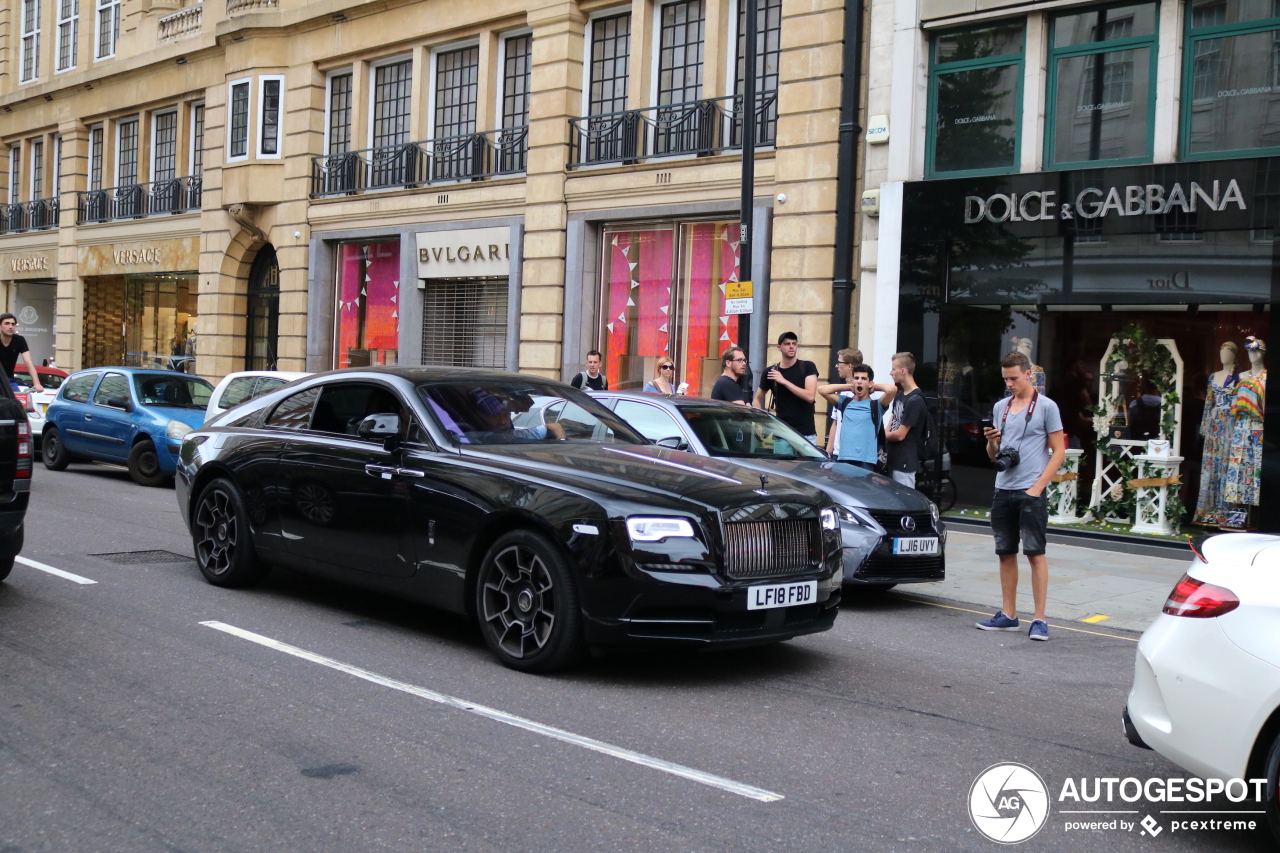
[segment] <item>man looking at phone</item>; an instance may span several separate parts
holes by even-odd
[[[1049,640],[1045,611],[1048,581],[1046,546],[1048,511],[1045,489],[1065,460],[1065,438],[1058,405],[1036,390],[1032,382],[1031,363],[1025,354],[1014,352],[1001,361],[1001,372],[1010,395],[995,404],[991,423],[983,423],[988,455],[997,469],[991,519],[996,553],[999,559],[1003,607],[990,618],[976,623],[977,628],[988,631],[1020,631],[1016,600],[1018,577],[1017,550],[1020,538],[1030,566],[1035,613],[1029,629],[1029,640]]]

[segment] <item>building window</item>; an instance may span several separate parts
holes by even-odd
[[[505,369],[508,328],[508,278],[455,280],[426,280],[423,295],[423,319],[421,363],[425,365]]]
[[[372,135],[372,147],[377,148],[403,145],[409,141],[409,130],[412,84],[411,59],[376,67],[374,71],[374,93]]]
[[[172,111],[154,115],[153,169],[153,182],[172,181],[176,176],[177,113]]]
[[[396,241],[375,243],[346,243],[339,247],[339,275],[336,320],[337,351],[335,361],[336,368],[396,364],[398,345],[398,305],[400,270],[400,243]]]
[[[21,9],[21,67],[20,82],[28,82],[37,78],[39,71],[39,55],[41,12],[40,0],[22,0]]]
[[[61,189],[60,185],[63,150],[63,138],[60,136],[54,138],[54,148],[53,171],[51,188],[52,192],[52,197],[56,199],[60,197]]]
[[[1229,3],[1222,0],[1188,0],[1188,43],[1184,53],[1181,142],[1185,159],[1280,153],[1280,6],[1275,3]]]
[[[105,59],[115,55],[119,32],[120,8],[120,0],[97,0],[97,41],[95,59]]]
[[[194,177],[202,176],[203,168],[204,130],[205,122],[205,103],[198,103],[192,106],[192,133],[191,170],[190,174]]]
[[[588,99],[588,116],[599,116],[626,110],[629,62],[631,14],[621,15],[593,20],[591,27],[590,80]]]
[[[435,101],[433,137],[439,139],[467,135],[476,132],[475,121],[477,93],[479,47],[470,47],[436,54]]]
[[[527,34],[506,39],[504,45],[503,82],[502,99],[502,129],[523,127],[528,124],[529,97],[532,43],[532,36]]]
[[[757,133],[758,141],[772,142],[776,137],[777,108],[776,95],[779,83],[781,16],[782,18],[782,0],[759,0],[757,11],[757,38],[756,91],[760,112],[757,118]],[[746,45],[746,14],[745,3],[739,1],[735,94],[741,97],[743,91]],[[734,145],[741,144],[740,129],[735,129]]]
[[[117,162],[116,185],[120,187],[132,186],[138,182],[138,119],[133,119],[118,124]]]
[[[1106,7],[1060,15],[1052,20],[1049,59],[1049,114],[1046,133],[1046,162],[1049,168],[1074,168],[1103,161],[1110,165],[1149,161],[1152,151],[1152,120],[1155,102],[1157,4],[1153,2],[1121,7]]]
[[[279,302],[280,293],[278,260],[275,249],[271,244],[265,244],[258,252],[251,267],[248,283],[248,296],[246,370],[277,370],[278,352]]]
[[[20,202],[20,186],[21,164],[20,147],[16,145],[10,148],[9,193],[9,204],[16,204]]]
[[[932,40],[929,98],[930,121],[926,169],[929,176],[968,174],[993,174],[1017,169],[1023,60],[1024,24],[1020,20],[940,34]]]
[[[44,145],[42,141],[32,141],[31,146],[31,201],[44,198],[44,182],[43,178],[44,160]]]
[[[246,80],[232,83],[230,87],[230,115],[229,158],[239,159],[247,157],[250,82]]]
[[[260,121],[259,126],[259,156],[274,157],[280,156],[280,124],[282,77],[260,77],[259,106]]]
[[[352,73],[331,76],[329,80],[328,126],[328,140],[327,151],[328,155],[344,154],[350,151],[352,111]]]
[[[102,190],[103,184],[104,130],[101,125],[91,129],[89,142],[90,152],[90,163],[89,190]]]
[[[704,13],[702,0],[682,0],[662,5],[658,64],[657,103],[661,105],[679,104],[697,100],[701,97],[704,35]]]
[[[58,0],[58,20],[57,24],[58,38],[58,49],[57,70],[62,71],[74,68],[77,60],[79,0]]]

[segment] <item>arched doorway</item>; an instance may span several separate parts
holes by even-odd
[[[251,267],[248,283],[248,297],[246,343],[246,370],[277,370],[279,313],[279,270],[275,248],[270,244],[266,244],[259,249]]]

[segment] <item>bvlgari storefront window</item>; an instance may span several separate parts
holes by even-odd
[[[1280,212],[1280,158],[1030,174],[908,184],[905,191],[898,348],[917,354],[917,382],[933,398],[951,464],[951,481],[944,493],[952,511],[985,517],[995,483],[980,424],[1005,393],[999,361],[1009,352],[1021,351],[1032,359],[1035,385],[1059,405],[1068,439],[1068,461],[1049,489],[1052,523],[1170,536],[1198,529],[1280,529],[1265,499],[1263,465],[1280,453],[1264,430],[1267,348],[1280,275],[1274,231]]]
[[[336,324],[337,351],[335,355],[335,366],[339,368],[396,364],[398,348],[398,305],[400,270],[400,245],[398,241],[359,243],[344,243],[339,246]]]

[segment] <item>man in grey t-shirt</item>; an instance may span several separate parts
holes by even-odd
[[[1031,640],[1048,640],[1048,627],[1045,618],[1048,578],[1046,547],[1048,508],[1044,491],[1065,460],[1065,438],[1059,409],[1053,401],[1038,392],[1033,385],[1030,360],[1017,351],[1006,356],[1001,363],[1002,375],[1011,396],[995,403],[992,428],[985,429],[988,456],[1001,467],[996,476],[991,522],[1000,568],[1003,608],[989,619],[976,623],[977,628],[990,631],[1017,631],[1021,628],[1015,611],[1018,576],[1017,551],[1020,538],[1031,568],[1035,614],[1028,633]],[[1017,452],[1017,462],[1010,465],[1009,451]]]

